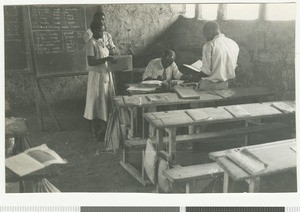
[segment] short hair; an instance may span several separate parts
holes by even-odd
[[[93,21],[90,26],[90,28],[93,33],[97,30],[102,29],[100,28],[105,27],[102,23],[97,21]]]
[[[102,16],[106,16],[105,15],[102,11],[97,11],[94,15],[93,19],[96,20],[94,19],[98,19],[102,17]]]
[[[220,29],[219,30],[219,26],[217,22],[213,21],[209,21],[205,23],[203,27],[203,32],[218,33]]]
[[[164,51],[162,56],[165,58],[170,57],[174,57],[174,60],[176,56],[175,52],[169,49],[168,49]]]

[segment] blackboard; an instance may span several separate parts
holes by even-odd
[[[35,66],[37,77],[54,76],[64,76],[80,74],[86,74],[86,65],[85,44],[83,39],[83,35],[87,28],[86,19],[86,11],[84,6],[78,5],[36,5],[29,7],[28,14],[30,22],[30,27],[31,39],[35,61]]]
[[[30,53],[28,49],[26,49],[26,44],[25,40],[23,23],[22,14],[22,10],[21,6],[4,6],[4,23],[5,45],[5,70],[9,71],[12,70],[29,70],[28,57]]]

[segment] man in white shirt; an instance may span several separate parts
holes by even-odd
[[[179,79],[186,80],[190,79],[188,75],[183,75],[179,70],[175,62],[174,63],[175,59],[176,56],[174,51],[170,50],[167,50],[163,52],[162,58],[159,58],[153,59],[149,62],[143,75],[143,81],[146,80],[159,80],[169,82],[173,79],[177,80]]]
[[[204,25],[203,30],[203,34],[207,41],[203,47],[202,56],[202,60],[203,64],[201,68],[200,76],[202,77],[199,87],[200,90],[227,89],[228,87],[228,80],[235,78],[235,70],[237,63],[239,48],[236,42],[229,38],[225,37],[225,35],[220,32],[219,27],[217,23],[213,21],[209,21]]]

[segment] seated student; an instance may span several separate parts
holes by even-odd
[[[143,81],[148,80],[159,80],[169,82],[174,79],[178,80],[179,79],[185,80],[189,80],[190,76],[186,75],[183,75],[179,70],[175,62],[174,63],[175,59],[176,56],[174,51],[170,50],[167,50],[163,52],[162,58],[159,58],[153,59],[149,62],[143,75]]]
[[[201,78],[199,88],[201,90],[228,89],[228,80],[235,78],[235,69],[237,65],[237,61],[239,52],[239,48],[236,42],[229,38],[225,37],[225,35],[221,33],[219,29],[219,25],[214,21],[210,21],[204,24],[203,30],[203,34],[207,41],[203,47],[202,60],[203,64],[201,69],[200,76]]]
[[[107,49],[109,50],[110,55],[112,55],[116,54],[116,47],[113,42],[112,37],[106,30],[106,20],[105,15],[102,11],[98,11],[94,14],[93,21],[94,22],[99,22],[104,26],[105,30],[103,34],[103,39]],[[93,34],[91,30],[91,29],[89,29],[84,33],[83,38],[86,44],[93,36]]]

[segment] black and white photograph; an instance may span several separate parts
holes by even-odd
[[[224,2],[124,3],[68,4],[70,3],[3,4],[4,42],[5,120],[5,193],[131,193],[160,195],[181,194],[219,194],[224,193],[297,194],[296,97],[296,2]],[[187,212],[197,211],[187,208]]]

